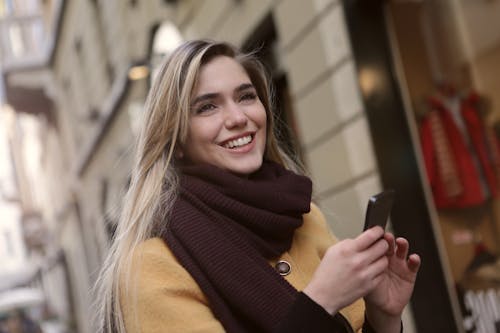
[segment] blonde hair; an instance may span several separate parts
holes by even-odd
[[[120,304],[120,289],[132,286],[130,270],[133,250],[139,244],[149,238],[157,236],[159,230],[166,222],[166,217],[176,197],[178,188],[178,172],[175,166],[175,151],[177,146],[184,143],[187,137],[191,99],[200,68],[216,56],[228,56],[241,64],[249,76],[267,113],[267,137],[265,158],[276,162],[298,173],[303,173],[303,167],[292,157],[287,155],[280,147],[277,136],[274,132],[270,82],[263,66],[253,54],[242,54],[229,44],[205,40],[187,41],[177,48],[164,62],[146,100],[141,130],[137,142],[135,164],[133,168],[130,186],[125,198],[124,205],[113,242],[96,284],[97,310],[99,330],[103,332],[125,332],[123,313]],[[125,276],[125,286],[119,282]]]

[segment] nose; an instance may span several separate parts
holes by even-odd
[[[227,107],[225,117],[225,125],[227,128],[231,128],[244,127],[247,123],[248,119],[246,114],[245,112],[238,104],[234,103]]]

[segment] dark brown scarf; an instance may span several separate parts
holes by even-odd
[[[294,231],[303,224],[302,215],[310,210],[312,183],[307,177],[298,175],[273,162],[264,162],[260,170],[245,179],[209,165],[183,167],[180,183],[180,194],[172,209],[167,228],[162,236],[179,261],[191,274],[209,300],[210,306],[216,317],[228,332],[272,332],[291,306],[298,294],[297,290],[293,287],[270,266],[267,260],[278,257],[291,247]]]

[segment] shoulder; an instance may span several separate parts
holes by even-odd
[[[165,242],[160,238],[151,238],[137,245],[132,254],[128,265],[123,268],[120,275],[120,293],[122,297],[121,304],[122,308],[134,307],[138,307],[139,312],[163,300],[170,300],[173,298],[186,297],[204,304],[208,303],[204,295],[197,284],[189,273],[178,261]]]
[[[165,242],[160,238],[151,238],[137,245],[131,254],[131,260],[128,267],[124,268],[120,276],[120,306],[123,312],[125,325],[128,332],[163,332],[165,323],[169,323],[169,331],[176,332],[199,332],[203,331],[218,332],[223,332],[220,324],[214,317],[208,305],[208,301],[198,285],[189,273],[178,261]],[[199,318],[195,323],[192,318]]]
[[[152,270],[159,270],[169,268],[164,265],[175,264],[176,260],[172,253],[165,243],[161,238],[151,238],[137,245],[133,251],[131,264],[132,266],[132,271],[140,271],[142,272]]]
[[[137,245],[133,252],[130,271],[134,274],[137,274],[138,285],[146,287],[144,290],[151,290],[154,294],[156,287],[160,288],[164,291],[171,286],[175,286],[176,289],[198,289],[196,284],[191,276],[179,262],[165,242],[160,237],[155,237],[147,240]]]
[[[154,258],[157,257],[163,257],[166,255],[172,255],[170,250],[162,239],[158,237],[154,238],[150,238],[137,245],[133,252],[135,258],[146,256]]]

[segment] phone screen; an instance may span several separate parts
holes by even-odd
[[[365,220],[364,230],[366,230],[377,225],[378,225],[385,229],[392,207],[394,201],[395,191],[393,190],[387,190],[378,194],[371,196],[368,202]]]

